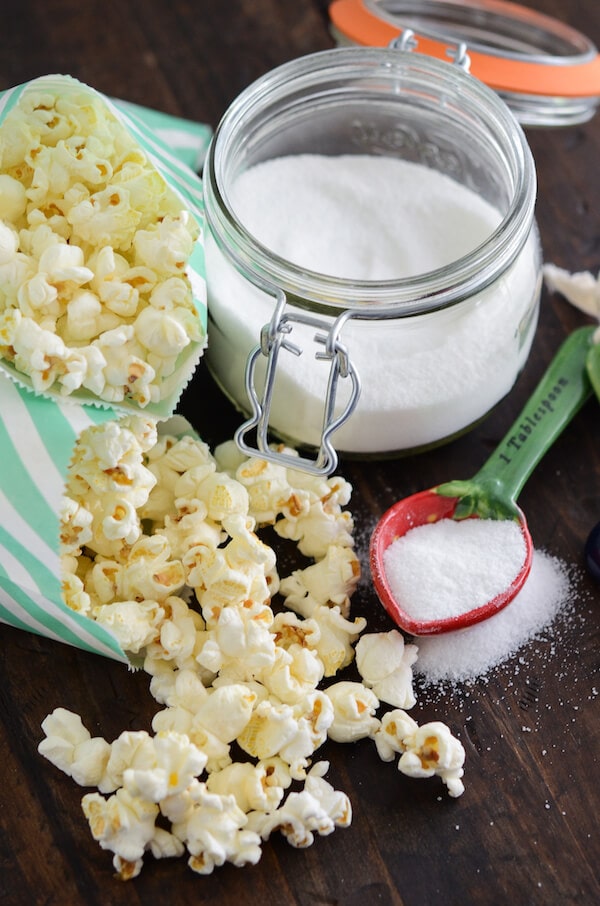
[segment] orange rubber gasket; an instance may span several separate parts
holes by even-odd
[[[578,97],[593,97],[600,94],[600,55],[581,63],[569,63],[547,64],[514,59],[473,51],[467,46],[467,51],[471,62],[470,71],[473,76],[496,90],[518,94],[571,98]],[[340,33],[357,45],[385,47],[403,31],[370,11],[361,0],[334,0],[329,9],[331,21]],[[416,52],[447,61],[449,44],[416,34],[418,42]],[[539,21],[543,16],[511,2],[510,7],[519,14],[519,18]]]

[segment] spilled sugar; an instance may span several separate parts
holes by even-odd
[[[427,683],[465,682],[484,677],[495,667],[505,662],[550,625],[572,601],[572,588],[568,570],[562,561],[542,551],[534,551],[531,573],[521,591],[509,605],[489,619],[460,631],[417,639],[419,654],[413,671]]]

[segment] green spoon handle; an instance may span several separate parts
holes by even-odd
[[[501,442],[473,479],[477,483],[493,482],[506,497],[514,502],[535,467],[566,426],[592,393],[592,388],[586,369],[586,360],[591,344],[591,338],[595,328],[586,326],[573,332],[561,345],[528,402]]]

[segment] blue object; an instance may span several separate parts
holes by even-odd
[[[585,545],[584,552],[585,562],[588,570],[595,581],[600,582],[600,522],[592,530],[589,535]]]

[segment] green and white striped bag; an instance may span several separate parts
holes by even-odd
[[[89,403],[37,394],[27,387],[23,375],[11,372],[4,362],[0,375],[0,622],[127,663],[129,662],[113,635],[101,626],[68,608],[62,600],[59,551],[59,515],[68,468],[77,438],[85,428],[120,417],[123,406],[110,408],[96,400]],[[210,138],[210,128],[99,95],[105,100],[202,225],[202,183],[194,170],[200,166]],[[206,302],[203,247],[199,241],[190,261],[190,277],[199,314],[206,334]],[[161,420],[170,417],[181,392],[194,370],[203,349],[199,349],[180,370],[171,396],[155,411],[149,405],[143,412]],[[0,122],[26,87],[61,89],[74,81],[67,76],[46,76],[0,94]]]
[[[121,660],[127,660],[114,638],[93,621],[69,609],[62,601],[59,553],[59,513],[69,464],[77,437],[85,428],[117,417],[113,409],[76,405],[37,396],[0,373],[0,621],[57,640]]]

